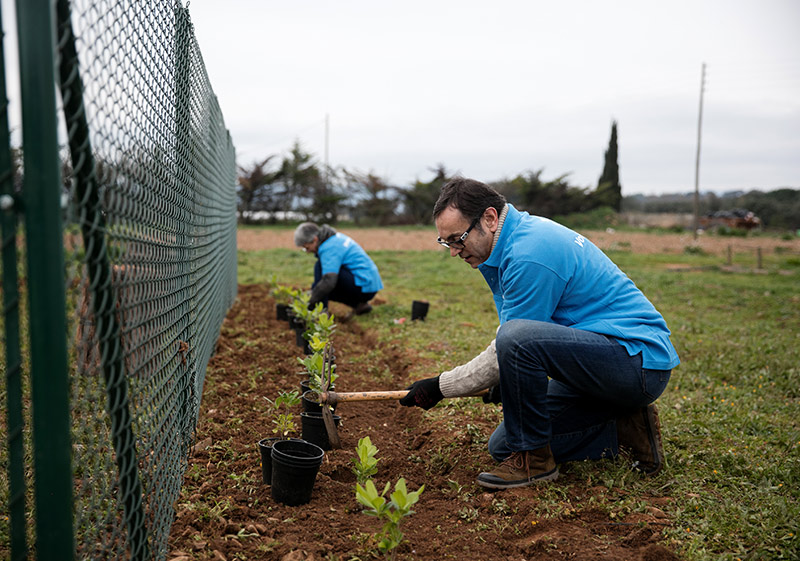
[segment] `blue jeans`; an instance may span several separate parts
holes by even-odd
[[[375,296],[376,292],[363,293],[361,287],[356,285],[354,276],[347,266],[340,266],[337,283],[333,290],[321,301],[326,308],[329,300],[343,303],[354,308],[361,303],[370,301]],[[322,276],[321,261],[317,259],[314,270],[314,281],[312,288],[319,282]]]
[[[489,452],[499,462],[515,451],[535,450],[549,444],[557,462],[614,457],[618,452],[617,434],[615,420],[651,403],[664,391],[672,371],[642,369],[641,355],[629,356],[625,348],[609,336],[544,322],[528,320],[513,320],[505,323],[499,329],[496,339],[504,420],[489,438]]]

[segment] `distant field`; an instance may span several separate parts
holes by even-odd
[[[731,237],[703,234],[695,241],[690,233],[660,233],[621,231],[586,231],[581,233],[604,250],[621,250],[644,254],[665,253],[683,253],[687,247],[696,247],[710,255],[726,255],[730,246],[732,253],[755,253],[758,247],[765,254],[779,252],[800,253],[800,238],[787,240],[767,236]],[[425,228],[341,228],[342,232],[352,237],[367,251],[380,250],[441,250],[435,243],[436,231],[432,226]],[[293,229],[289,227],[239,228],[237,241],[239,250],[246,251],[283,248],[293,250]]]

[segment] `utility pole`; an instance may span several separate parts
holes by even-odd
[[[326,112],[325,121],[325,132],[324,155],[324,183],[326,191],[328,186],[328,175],[329,163],[328,158],[329,136],[329,116]]]
[[[700,162],[701,140],[703,106],[703,102],[705,83],[706,64],[702,63],[699,109],[697,137],[697,144],[695,170],[694,212],[694,219],[693,238],[696,242],[698,236],[699,222],[699,170]]]

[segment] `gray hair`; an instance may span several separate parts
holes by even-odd
[[[306,244],[311,243],[315,237],[319,235],[320,229],[316,223],[310,222],[304,222],[297,227],[294,234],[294,242],[297,247],[301,247]]]

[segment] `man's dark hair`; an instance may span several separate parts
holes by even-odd
[[[507,201],[504,196],[488,185],[476,180],[459,177],[455,177],[446,183],[441,189],[439,197],[434,206],[433,213],[434,221],[448,206],[453,206],[467,218],[471,220],[480,216],[487,208],[492,207],[496,209],[499,217]]]

